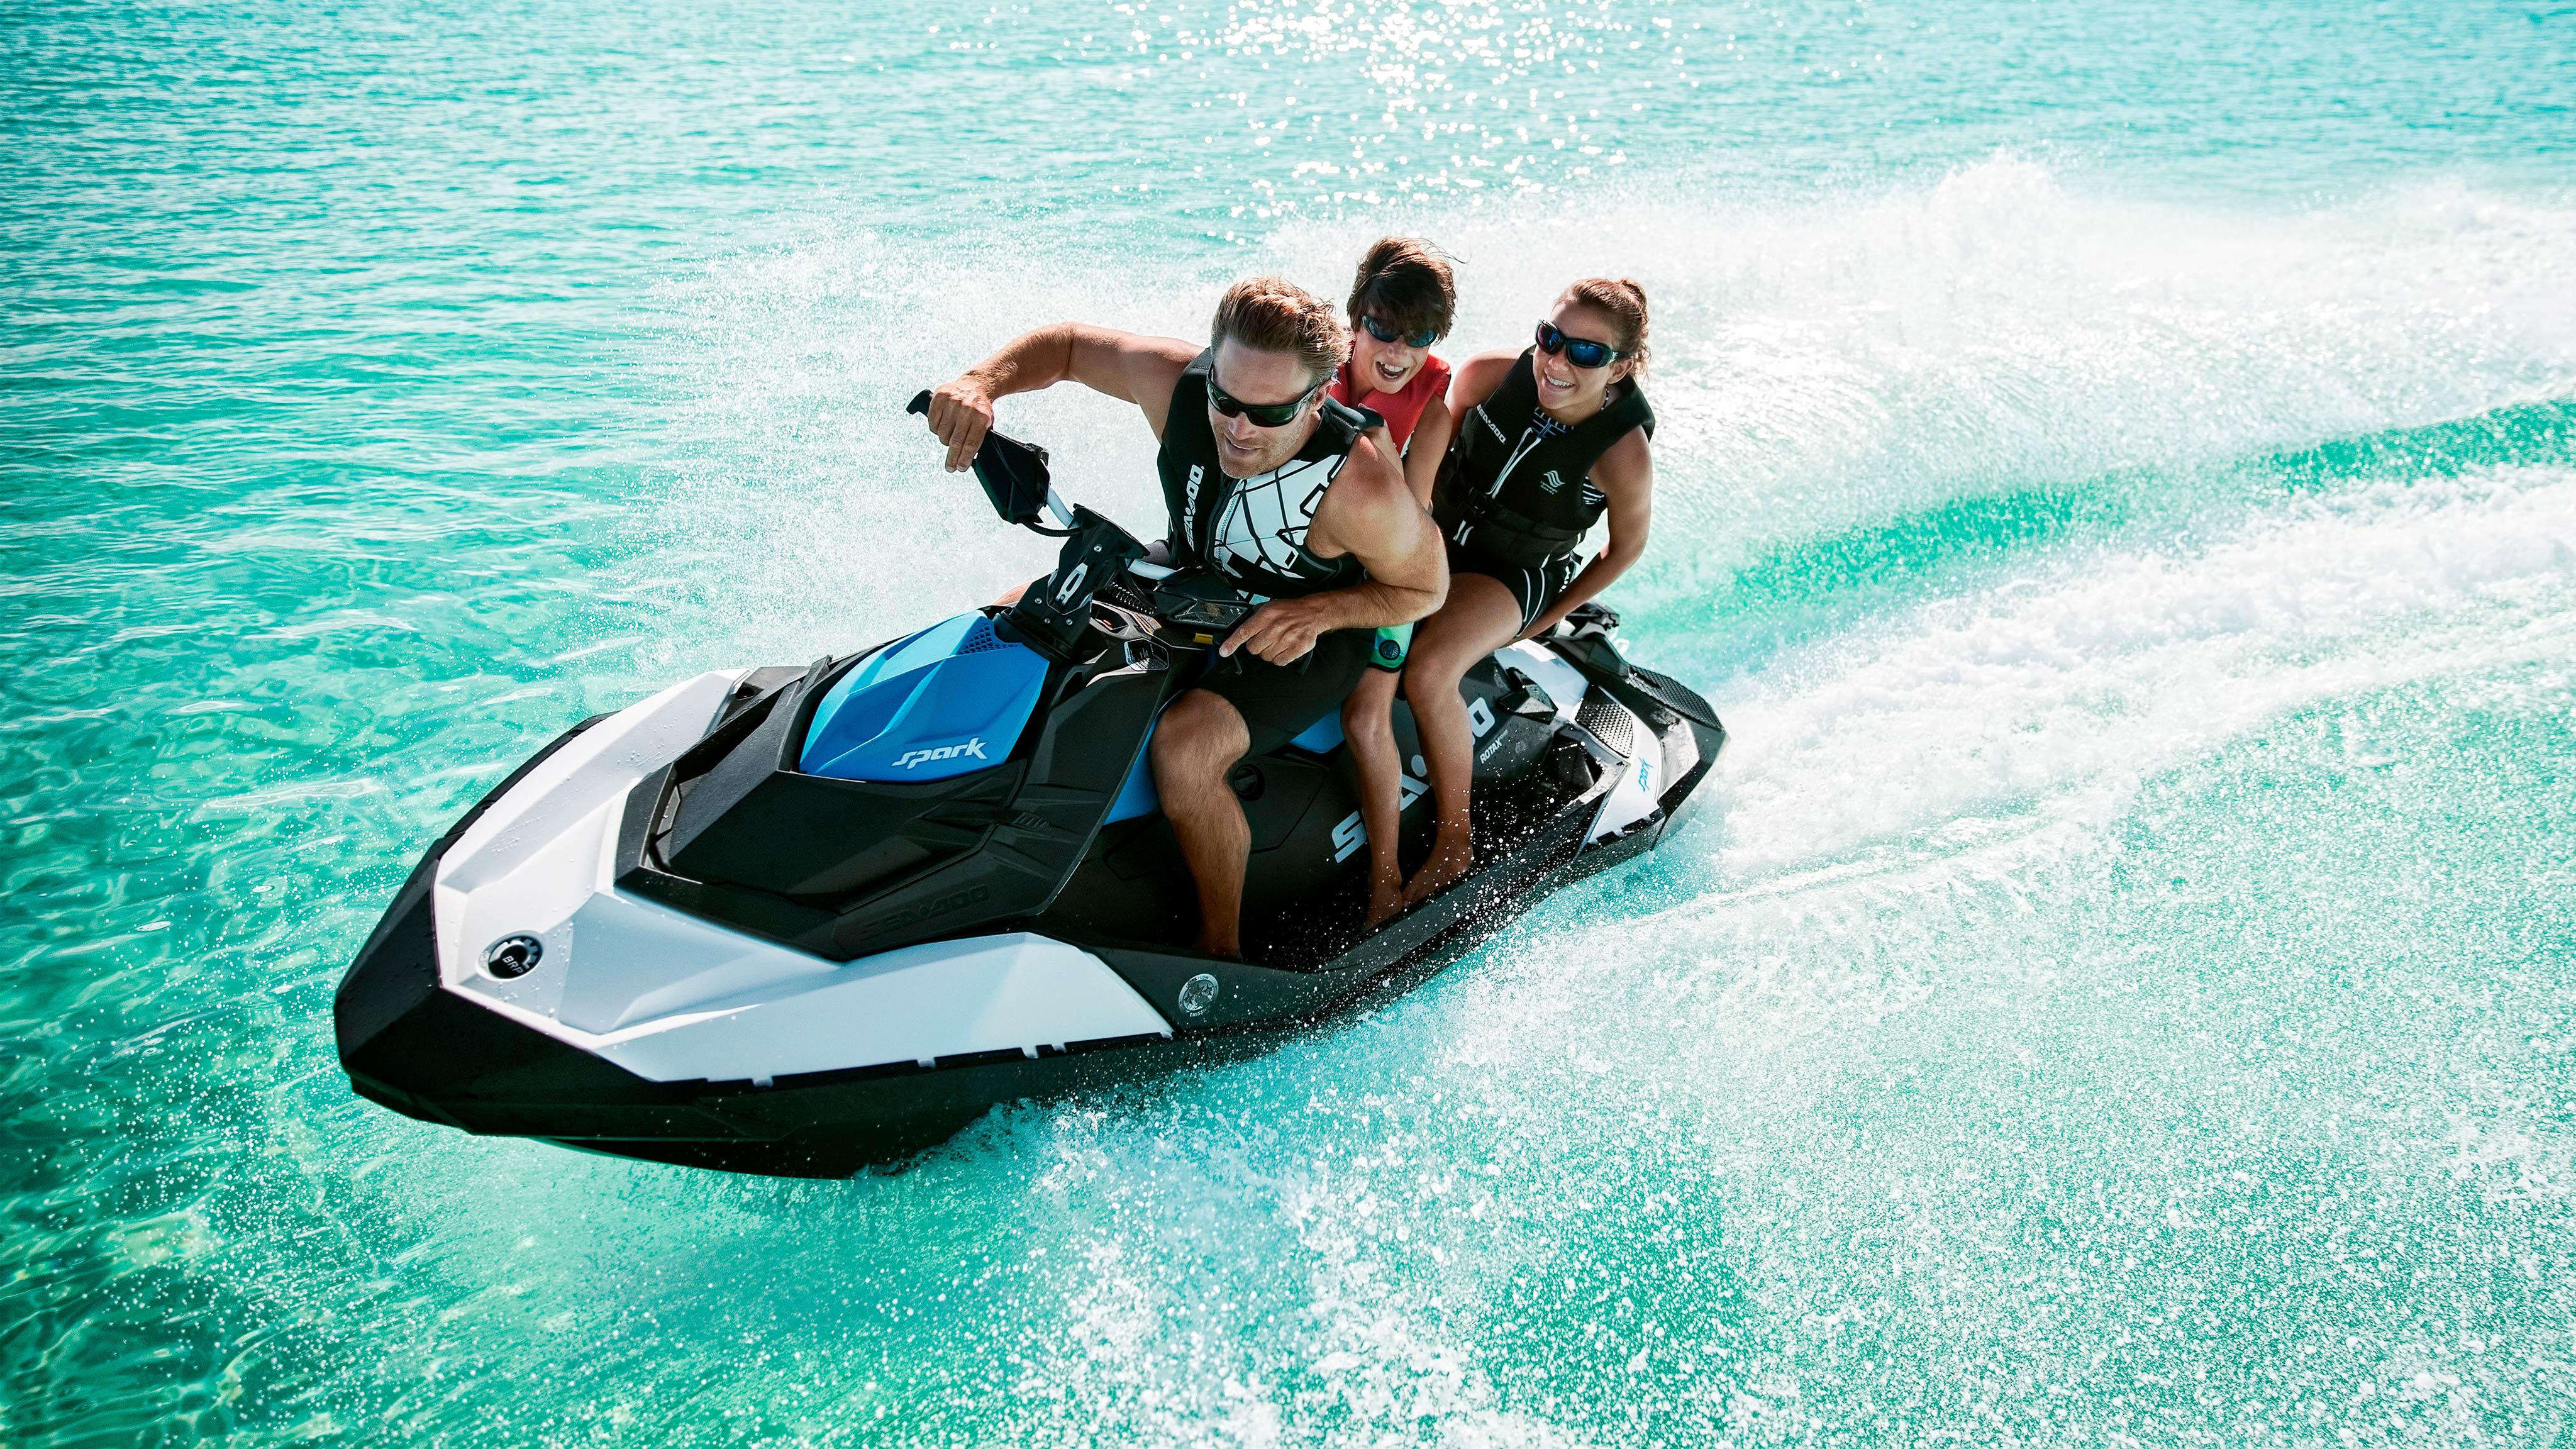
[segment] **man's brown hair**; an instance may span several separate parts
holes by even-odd
[[[1427,330],[1444,337],[1452,327],[1456,302],[1452,260],[1429,242],[1409,237],[1384,237],[1371,246],[1360,262],[1347,305],[1350,324],[1357,328],[1364,313],[1406,336]]]
[[[1230,339],[1252,350],[1294,354],[1312,372],[1317,387],[1332,376],[1349,354],[1347,331],[1324,302],[1292,283],[1278,277],[1251,277],[1235,282],[1221,298],[1212,321],[1211,347]]]

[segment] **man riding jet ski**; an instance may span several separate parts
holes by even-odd
[[[1065,540],[1055,569],[1015,601],[812,664],[708,672],[574,727],[521,766],[429,848],[352,964],[334,1002],[340,1056],[358,1093],[421,1120],[659,1161],[780,1175],[839,1176],[934,1146],[995,1105],[1138,1080],[1238,1051],[1428,972],[1550,890],[1650,848],[1692,797],[1725,739],[1706,703],[1676,682],[1626,662],[1609,611],[1587,604],[1544,635],[1499,649],[1461,679],[1474,745],[1475,861],[1460,885],[1367,932],[1365,839],[1332,690],[1279,661],[1331,668],[1322,639],[1426,607],[1438,588],[1415,566],[1404,524],[1365,491],[1322,497],[1382,459],[1258,354],[1237,372],[1221,325],[1214,357],[1147,350],[1123,395],[1163,370],[1164,474],[1175,529],[1162,562],[1116,523],[1054,495],[1042,451],[988,430],[989,398],[1051,377],[1039,332],[943,391],[916,397],[1004,519]],[[1412,718],[1400,703],[1392,719],[1405,775],[1401,847],[1418,860],[1433,829]],[[1242,913],[1240,934],[1210,927],[1228,905]],[[1343,553],[1398,581],[1362,582]],[[1227,448],[1233,408],[1257,425]]]
[[[1182,341],[1066,324],[1026,334],[932,395],[927,422],[948,449],[949,470],[966,469],[992,425],[994,400],[1071,380],[1137,405],[1161,443],[1157,463],[1170,516],[1169,564],[1210,569],[1256,605],[1218,648],[1219,658],[1161,714],[1150,750],[1151,767],[1165,816],[1195,881],[1200,911],[1197,948],[1214,956],[1240,956],[1239,913],[1250,843],[1243,810],[1225,777],[1246,754],[1270,752],[1340,705],[1366,671],[1376,628],[1409,623],[1439,606],[1448,581],[1442,539],[1407,487],[1399,464],[1364,433],[1374,419],[1323,394],[1350,351],[1344,324],[1321,300],[1278,278],[1236,282],[1218,304],[1206,350]]]

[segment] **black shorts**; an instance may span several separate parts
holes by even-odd
[[[1245,652],[1215,660],[1196,686],[1230,702],[1245,721],[1251,735],[1250,755],[1265,755],[1339,709],[1367,669],[1376,632],[1364,628],[1325,632],[1307,655],[1287,665],[1276,665]]]
[[[1462,547],[1453,541],[1448,544],[1448,563],[1451,574],[1478,574],[1499,580],[1511,591],[1521,610],[1521,626],[1524,630],[1564,592],[1577,571],[1577,560],[1572,554],[1557,558],[1538,568],[1525,567],[1497,559],[1472,546]]]

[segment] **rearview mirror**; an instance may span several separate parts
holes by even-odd
[[[997,513],[1004,521],[1016,525],[1035,525],[1051,489],[1046,449],[1005,436],[997,430],[987,433],[973,461],[973,470]],[[932,395],[926,389],[914,396],[906,412],[926,416]]]

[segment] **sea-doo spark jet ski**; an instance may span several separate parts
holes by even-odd
[[[1160,710],[1202,673],[1227,630],[1254,606],[1219,578],[1162,570],[1124,529],[1050,489],[1043,451],[993,433],[974,466],[1001,518],[1065,540],[1056,569],[1013,606],[963,614],[844,657],[703,674],[572,728],[524,763],[428,849],[349,969],[334,1001],[339,1052],[358,1093],[419,1120],[673,1163],[780,1175],[841,1176],[933,1147],[996,1104],[1097,1088],[1243,1049],[1434,968],[1552,889],[1649,849],[1687,806],[1726,737],[1699,695],[1624,658],[1610,611],[1586,605],[1546,637],[1500,649],[1464,679],[1475,748],[1476,862],[1464,882],[1365,933],[1366,843],[1336,712],[1230,775],[1252,831],[1241,962],[1195,955],[1193,884],[1158,808],[1145,749]],[[1425,851],[1433,825],[1410,713],[1396,704],[1408,859]]]

